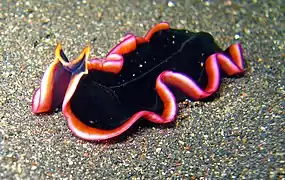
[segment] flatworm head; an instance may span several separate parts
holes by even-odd
[[[84,72],[86,68],[85,61],[89,56],[90,48],[88,45],[77,58],[70,62],[68,60],[63,51],[60,42],[55,49],[55,59],[51,65],[47,68],[42,79],[41,86],[35,92],[33,96],[32,105],[32,112],[36,114],[43,113],[51,112],[57,108],[61,107],[66,91],[71,79],[72,75],[78,71]]]
[[[185,30],[170,29],[168,23],[162,23],[157,25],[149,31],[145,37],[137,37],[130,34],[125,37],[123,41],[113,48],[104,60],[94,59],[90,61],[82,61],[78,67],[71,71],[72,73],[62,106],[64,116],[67,118],[69,127],[75,134],[81,138],[89,140],[99,140],[108,139],[120,135],[128,129],[138,120],[143,118],[155,123],[167,123],[173,121],[177,110],[176,102],[183,100],[188,97],[194,100],[206,98],[210,96],[217,91],[220,81],[220,67],[228,75],[232,75],[243,73],[243,62],[241,49],[240,45],[236,44],[229,47],[226,51],[222,51],[214,41],[213,37],[209,33],[201,32],[196,33]]]

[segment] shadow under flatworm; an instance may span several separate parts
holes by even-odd
[[[138,45],[135,51],[123,55],[124,61],[122,70],[117,74],[110,73],[94,70],[83,76],[71,100],[71,108],[74,114],[84,123],[92,127],[103,129],[113,129],[119,126],[129,119],[133,114],[142,110],[149,110],[160,114],[163,109],[163,104],[155,89],[156,78],[165,70],[171,70],[175,72],[179,72],[184,74],[191,78],[203,88],[207,85],[207,76],[204,68],[204,64],[207,58],[214,53],[223,51],[215,44],[213,37],[209,34],[204,32],[195,33],[184,30],[179,30],[169,29],[156,32],[151,38],[149,43],[143,43]],[[177,101],[181,101],[186,98],[185,94],[177,91],[177,89],[172,88]]]

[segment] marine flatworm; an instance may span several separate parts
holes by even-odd
[[[108,53],[105,59],[94,59],[88,60],[90,52],[89,45],[83,50],[77,59],[69,62],[59,43],[56,49],[56,57],[54,61],[45,72],[41,82],[40,88],[35,91],[33,98],[32,113],[52,112],[55,108],[62,106],[62,111],[68,122],[68,126],[75,135],[85,140],[102,140],[115,137],[126,131],[138,120],[145,119],[155,123],[168,123],[174,120],[177,113],[177,102],[182,101],[188,98],[195,100],[205,99],[214,94],[219,88],[221,76],[232,76],[244,73],[242,49],[240,44],[234,44],[224,51],[216,44],[210,33],[202,32],[197,33],[184,30],[171,29],[168,23],[158,23],[143,38],[131,34],[126,35],[123,40]]]

